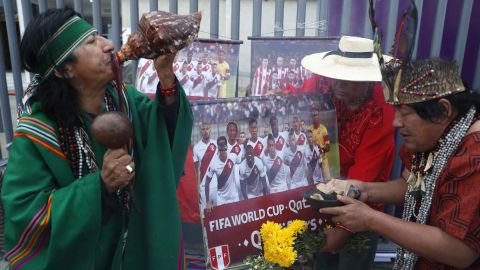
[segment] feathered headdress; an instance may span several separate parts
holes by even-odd
[[[390,53],[393,58],[387,62],[381,53],[381,35],[374,17],[374,0],[369,0],[369,14],[374,36],[375,52],[377,53],[382,72],[384,89],[386,101],[393,105],[416,103],[435,99],[465,90],[458,67],[454,61],[439,59],[411,60],[414,48],[418,21],[418,14],[414,0],[410,1],[410,5],[402,17],[395,35],[395,39]]]

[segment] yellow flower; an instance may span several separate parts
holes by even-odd
[[[295,220],[286,228],[282,228],[279,224],[268,221],[262,225],[260,232],[263,240],[263,247],[265,260],[271,263],[276,263],[283,267],[288,267],[292,265],[297,258],[297,253],[293,247],[296,238],[298,234],[302,233],[306,230],[307,224],[305,221]]]
[[[302,233],[306,230],[307,226],[307,224],[305,221],[301,220],[294,220],[287,228],[292,231],[293,235],[297,236],[297,235]]]

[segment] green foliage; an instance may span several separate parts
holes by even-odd
[[[294,245],[295,249],[297,252],[298,256],[306,256],[319,250],[325,243],[325,235],[322,233],[315,232],[309,231],[305,231],[305,232],[299,235],[296,240]]]
[[[297,252],[298,259],[303,258],[311,258],[311,255],[319,250],[325,244],[326,238],[324,232],[313,232],[308,230],[297,236],[294,247]],[[244,261],[244,263],[247,267],[247,269],[258,270],[278,270],[285,269],[280,266],[266,261],[263,255],[249,255]],[[343,246],[342,251],[351,252],[369,248],[369,240],[366,233],[358,233],[350,237]]]

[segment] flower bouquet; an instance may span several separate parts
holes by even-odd
[[[261,270],[272,269],[274,270],[287,269],[297,264],[301,265],[309,261],[313,253],[318,251],[325,243],[325,235],[321,232],[314,232],[307,229],[307,222],[300,220],[294,220],[285,229],[279,224],[274,222],[268,221],[261,226],[260,232],[263,244],[263,255],[250,255],[244,261],[248,269]],[[368,248],[368,239],[365,235],[360,233],[353,236],[344,245],[343,250],[348,251],[364,249]],[[327,225],[326,229],[332,228]]]

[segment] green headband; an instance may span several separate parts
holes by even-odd
[[[44,44],[40,49],[38,54],[39,70],[39,74],[43,80],[49,77],[55,68],[62,64],[67,57],[87,38],[92,34],[97,32],[95,28],[86,21],[77,16],[73,16],[52,35]]]

